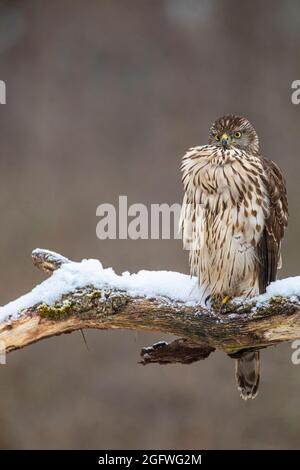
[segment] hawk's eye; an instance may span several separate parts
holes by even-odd
[[[220,141],[220,139],[219,135],[215,135],[215,139],[216,141]]]
[[[235,138],[239,139],[241,137],[241,133],[242,132],[238,131],[237,132],[236,131],[234,135],[235,137]]]

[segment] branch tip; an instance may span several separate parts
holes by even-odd
[[[70,262],[69,259],[55,252],[44,249],[37,248],[33,250],[31,255],[32,261],[35,266],[50,275],[54,271],[58,269],[64,264]]]

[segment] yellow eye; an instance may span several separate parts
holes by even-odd
[[[237,131],[239,132],[235,132],[234,137],[235,135],[235,138],[239,139],[241,136],[241,132]]]
[[[219,135],[215,135],[215,139],[216,141],[220,141],[220,139]]]

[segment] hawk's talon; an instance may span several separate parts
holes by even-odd
[[[231,297],[227,295],[222,299],[221,304],[223,305],[227,304],[231,299]]]
[[[220,313],[225,313],[224,311],[226,310],[228,305],[232,298],[231,296],[227,295],[223,297],[219,295],[213,295],[212,297],[211,295],[211,300],[210,305],[212,309]]]

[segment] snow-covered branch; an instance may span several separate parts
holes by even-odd
[[[165,271],[141,271],[136,274],[123,273],[120,277],[110,268],[104,269],[98,260],[84,260],[80,262],[73,262],[62,256],[47,250],[36,249],[32,254],[33,264],[52,275],[29,293],[0,308],[0,341],[3,341],[8,352],[25,346],[47,337],[86,328],[109,329],[136,329],[173,334],[181,338],[169,343],[162,342],[142,350],[142,363],[170,363],[174,362],[189,363],[207,357],[214,349],[219,349],[233,356],[238,355],[241,351],[266,347],[280,342],[292,340],[300,337],[300,276],[278,281],[269,286],[267,294],[253,299],[234,299],[225,306],[215,305],[213,309],[208,309],[199,303],[199,290],[195,279],[183,274]]]

